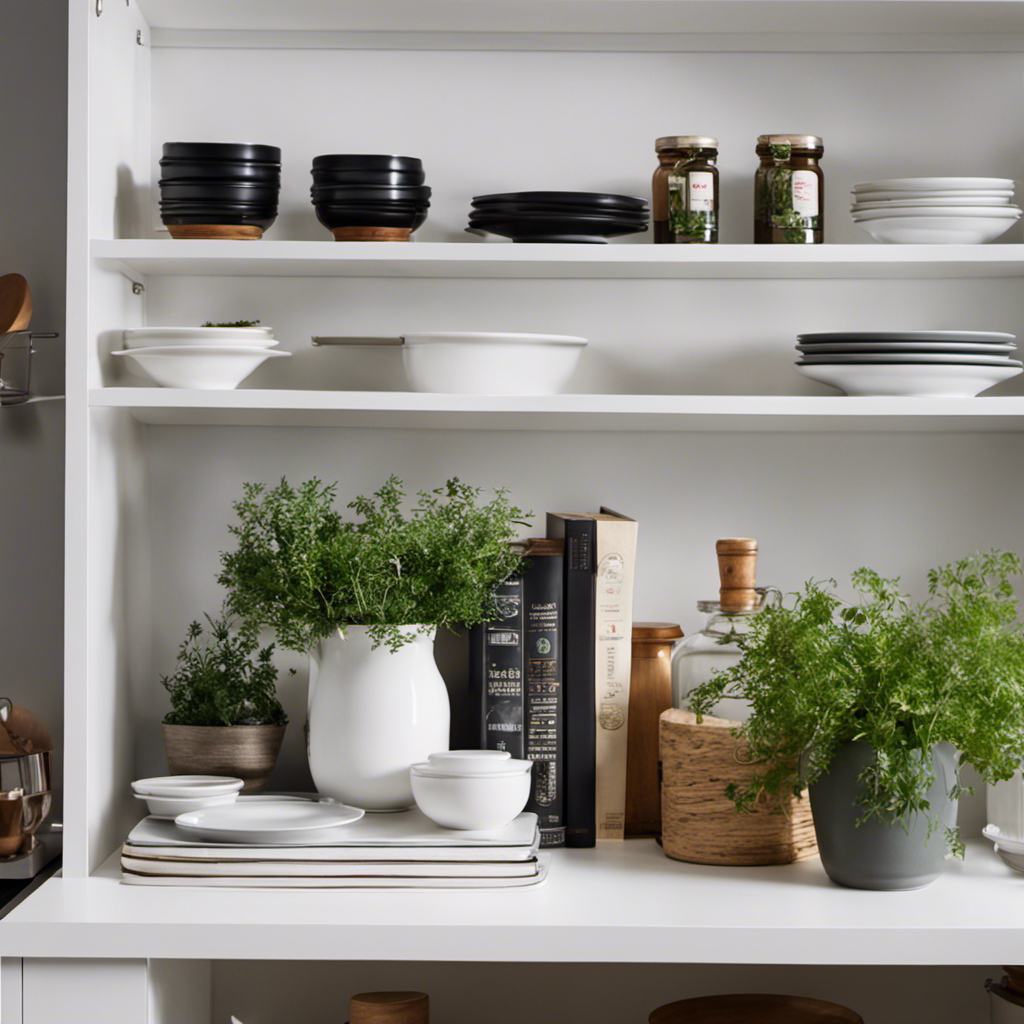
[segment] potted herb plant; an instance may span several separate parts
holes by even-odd
[[[308,758],[319,792],[369,810],[399,810],[414,804],[408,768],[432,753],[448,749],[450,712],[447,690],[433,659],[433,641],[438,627],[475,624],[495,616],[494,588],[518,569],[519,560],[509,546],[525,513],[510,503],[502,489],[483,502],[481,490],[452,479],[434,491],[418,493],[415,507],[406,514],[401,480],[393,476],[371,497],[358,497],[347,506],[356,516],[349,520],[334,508],[336,487],[314,479],[292,488],[285,480],[273,488],[247,483],[243,499],[233,505],[239,521],[230,528],[237,542],[235,550],[222,555],[221,583],[227,588],[230,609],[248,621],[273,628],[280,646],[311,655],[308,736]]]
[[[852,574],[859,600],[847,606],[835,595],[836,582],[811,583],[781,607],[768,607],[752,619],[748,632],[730,638],[743,651],[740,662],[690,693],[692,710],[706,715],[724,695],[749,700],[752,716],[738,731],[759,771],[751,784],[726,790],[740,811],[752,807],[759,794],[779,795],[808,787],[818,844],[825,869],[833,882],[858,888],[901,889],[921,887],[938,878],[948,854],[964,855],[955,820],[963,767],[970,764],[988,784],[1010,778],[1024,759],[1024,635],[1017,623],[1012,577],[1021,573],[1022,561],[1014,554],[994,552],[965,558],[929,572],[928,599],[917,605],[901,592],[899,582],[863,568]]]
[[[206,615],[206,628],[198,621],[192,622],[178,652],[174,672],[160,680],[169,693],[172,709],[164,718],[163,735],[171,774],[206,774],[232,776],[244,780],[243,792],[259,792],[275,767],[288,719],[276,695],[277,670],[272,661],[274,644],[260,648],[256,623],[234,624],[224,611],[216,618]]]

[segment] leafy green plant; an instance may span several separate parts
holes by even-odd
[[[737,731],[759,771],[751,785],[727,787],[739,810],[752,809],[759,794],[798,793],[825,773],[839,745],[861,739],[875,748],[877,759],[862,773],[863,794],[859,823],[874,818],[905,827],[913,814],[925,813],[933,829],[940,825],[931,815],[926,793],[934,780],[930,751],[937,743],[950,742],[960,753],[951,797],[961,794],[960,769],[971,764],[988,784],[1009,779],[1024,760],[1024,634],[1016,620],[1017,606],[1011,579],[1022,572],[1022,561],[1016,554],[995,552],[971,556],[929,572],[927,600],[917,605],[901,592],[898,579],[886,579],[870,569],[858,569],[852,578],[859,600],[845,605],[835,593],[836,581],[810,582],[786,604],[766,608],[751,619],[748,632],[729,636],[742,652],[741,660],[689,694],[693,712],[707,715],[724,696],[745,698],[751,705],[751,718]],[[946,835],[953,853],[962,855],[962,845],[955,830]]]
[[[274,644],[260,648],[256,623],[235,624],[224,611],[217,619],[205,614],[207,630],[197,621],[192,622],[177,654],[175,672],[160,679],[170,695],[172,709],[164,718],[164,724],[195,726],[284,725],[289,721],[276,695],[277,670],[272,661]]]
[[[262,321],[257,320],[239,320],[231,322],[216,322],[208,321],[203,323],[200,327],[207,328],[249,328],[258,327]]]
[[[395,650],[414,639],[415,633],[397,627],[415,625],[425,633],[439,626],[470,625],[495,617],[494,588],[519,570],[519,556],[510,549],[516,526],[527,526],[524,511],[508,502],[506,490],[497,490],[489,501],[480,504],[481,490],[451,478],[444,487],[420,493],[410,515],[404,514],[402,481],[393,476],[371,497],[358,497],[347,505],[360,519],[348,521],[334,509],[337,484],[326,485],[314,478],[294,488],[284,479],[271,490],[260,484],[246,483],[242,500],[233,504],[239,522],[229,528],[237,541],[236,550],[222,554],[221,584],[227,588],[230,609],[247,620],[272,627],[282,647],[307,652],[340,627],[363,625],[374,643]]]

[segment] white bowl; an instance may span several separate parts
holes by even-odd
[[[127,329],[123,332],[124,347],[128,349],[152,347],[187,347],[212,345],[269,348],[278,344],[270,327],[240,328],[150,327]]]
[[[852,396],[949,397],[972,397],[998,383],[1016,376],[1023,372],[1019,367],[944,365],[896,365],[855,364],[851,365],[830,365],[796,366],[802,375],[837,388]]]
[[[1011,196],[976,196],[964,195],[952,197],[926,197],[907,199],[886,200],[866,198],[862,195],[857,197],[851,207],[851,211],[886,210],[897,210],[919,208],[926,208],[942,212],[949,208],[982,208],[993,207],[997,209],[1009,208]]]
[[[159,818],[166,818],[173,819],[181,814],[210,807],[235,803],[238,797],[238,791],[223,794],[188,798],[182,797],[170,797],[136,793],[135,798],[146,802],[151,816]]]
[[[1013,189],[985,189],[981,190],[968,190],[902,191],[863,191],[853,193],[854,202],[901,201],[930,201],[934,199],[948,199],[979,198],[1008,203],[1015,193]]]
[[[459,830],[490,830],[502,828],[522,813],[530,796],[531,784],[531,771],[495,774],[457,775],[427,774],[414,765],[410,770],[412,790],[417,805],[426,816],[442,827]]]
[[[222,390],[234,389],[268,359],[290,357],[290,352],[259,348],[223,346],[191,347],[162,347],[117,351],[111,355],[127,357],[129,363],[160,386],[185,389]]]
[[[855,184],[852,190],[856,193],[875,190],[895,191],[976,190],[1012,190],[1016,183],[1011,179],[979,177],[910,177],[908,178],[884,179]]]
[[[855,209],[851,211],[855,222],[896,217],[962,218],[969,219],[981,217],[986,218],[1000,218],[1012,221],[1021,217],[1021,209],[1015,206],[957,207],[937,208],[924,205],[917,205],[893,210],[888,209],[864,210]]]
[[[562,391],[572,375],[587,341],[579,337],[526,334],[455,333],[404,334],[403,359],[412,389],[423,392],[500,395],[529,395],[556,394]]]
[[[875,219],[866,219],[856,221],[878,242],[888,244],[982,244],[994,241],[1006,232],[1017,221],[1013,217],[946,217],[942,216],[920,217],[891,216]]]
[[[142,779],[132,782],[132,788],[135,794],[188,798],[236,793],[242,790],[244,784],[242,779],[226,776],[198,775],[175,775]]]

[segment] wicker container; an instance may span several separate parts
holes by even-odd
[[[705,716],[698,726],[694,713],[673,708],[660,715],[660,748],[662,764],[662,837],[664,852],[671,858],[694,863],[717,865],[768,865],[785,864],[816,855],[817,849],[809,798],[786,796],[781,811],[766,799],[753,813],[739,813],[723,792],[729,783],[743,783],[754,777],[755,767],[743,763],[740,743],[730,732],[740,723]]]

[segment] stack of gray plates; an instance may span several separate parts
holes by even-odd
[[[904,332],[831,332],[799,335],[797,347],[800,357],[796,365],[802,374],[852,395],[927,396],[969,397],[1021,373],[1024,363],[1011,357],[1016,350],[1015,336],[1006,333],[955,331]]]

